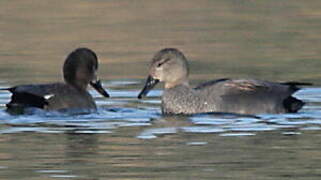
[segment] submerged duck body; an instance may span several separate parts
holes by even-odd
[[[149,74],[145,86],[138,97],[141,98],[160,81],[165,83],[165,89],[162,96],[162,112],[165,114],[189,114],[213,112],[220,112],[246,114],[279,113],[290,113],[297,112],[305,103],[296,98],[291,95],[300,89],[296,86],[303,85],[310,85],[309,83],[291,82],[280,83],[251,79],[220,79],[211,81],[201,84],[196,87],[190,87],[188,80],[188,63],[183,53],[176,49],[168,48],[160,51],[155,55],[150,66]]]
[[[98,66],[98,60],[96,54],[91,50],[87,48],[79,48],[69,54],[65,61],[63,69],[65,83],[36,84],[24,85],[20,85],[10,88],[5,89],[12,93],[11,101],[6,105],[9,112],[16,114],[24,113],[24,110],[28,108],[38,108],[50,111],[62,111],[70,109],[77,110],[82,110],[84,112],[96,110],[96,105],[92,97],[87,90],[89,84],[95,88],[99,93],[106,97],[109,97],[108,93],[103,89],[99,80],[97,80],[96,73]]]

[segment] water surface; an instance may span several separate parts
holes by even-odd
[[[191,1],[86,1],[78,0],[49,2],[40,0],[22,1],[13,1],[5,0],[0,2],[0,40],[0,88],[27,83],[41,83],[61,80],[61,66],[67,54],[77,47],[88,47],[96,51],[100,60],[99,74],[105,87],[112,97],[107,99],[90,89],[99,107],[98,112],[86,115],[71,115],[44,112],[33,115],[11,116],[4,111],[5,105],[10,99],[10,93],[0,91],[0,178],[5,179],[80,179],[262,179],[266,180],[277,179],[321,179],[321,142],[320,138],[321,126],[321,94],[319,70],[321,66],[320,36],[321,32],[321,4],[318,0],[308,2],[287,0],[283,1]],[[260,114],[256,117],[219,114],[208,114],[189,116],[162,116],[160,110],[161,85],[157,86],[146,99],[140,100],[136,98],[143,85],[150,59],[154,53],[164,47],[173,47],[181,49],[189,59],[191,84],[195,84],[212,79],[226,77],[254,78],[276,81],[296,81],[313,82],[316,86],[304,88],[294,95],[307,103],[299,113],[278,115],[268,114]]]

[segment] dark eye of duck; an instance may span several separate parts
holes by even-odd
[[[158,63],[157,66],[158,67],[162,66],[162,65],[170,60],[170,58],[166,58],[166,59]]]

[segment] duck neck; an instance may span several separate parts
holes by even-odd
[[[169,82],[165,83],[165,89],[167,89],[175,87],[181,85],[189,87],[189,81],[186,79],[182,80],[178,80],[173,82]]]
[[[76,89],[83,91],[86,91],[88,85],[86,83],[76,82],[67,82],[66,80],[66,83],[70,85]]]

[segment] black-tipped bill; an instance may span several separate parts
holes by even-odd
[[[148,77],[146,81],[145,85],[142,91],[139,93],[138,98],[141,99],[142,97],[147,95],[147,94],[159,81],[158,79],[154,79],[152,76],[148,76]]]
[[[91,81],[90,84],[95,90],[105,97],[110,97],[109,95],[102,86],[101,81],[99,80],[95,81]]]

